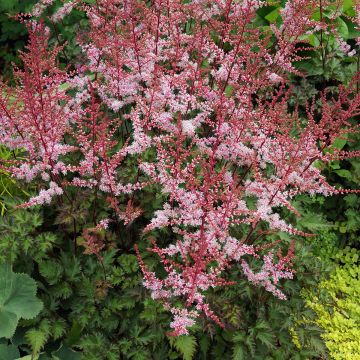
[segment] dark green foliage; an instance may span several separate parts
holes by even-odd
[[[151,300],[143,287],[137,259],[132,249],[126,251],[118,250],[122,246],[115,234],[107,234],[108,242],[100,260],[93,256],[84,255],[82,246],[76,245],[76,237],[81,234],[82,212],[74,216],[77,232],[61,223],[52,225],[43,221],[45,211],[49,217],[48,209],[34,209],[28,210],[10,210],[0,221],[0,229],[4,235],[0,255],[5,259],[11,259],[16,270],[27,271],[38,283],[38,295],[44,304],[44,308],[36,319],[21,321],[16,335],[12,340],[19,348],[21,353],[44,354],[50,357],[61,351],[82,351],[81,359],[242,359],[292,359],[295,352],[298,359],[304,359],[324,353],[323,345],[319,338],[320,330],[313,326],[299,325],[297,320],[304,316],[312,317],[311,309],[306,309],[300,294],[300,289],[315,286],[323,269],[320,263],[313,258],[304,245],[299,246],[300,251],[295,266],[299,271],[295,280],[284,283],[284,290],[289,296],[289,301],[278,300],[263,290],[249,284],[242,276],[240,269],[231,273],[231,280],[237,281],[237,285],[216,290],[209,294],[210,304],[226,325],[226,330],[222,330],[206,319],[195,327],[193,333],[189,337],[168,338],[166,334],[170,318],[159,303]],[[152,268],[157,261],[146,251],[147,245],[145,240],[139,245],[145,260]],[[289,328],[296,328],[302,347],[300,351],[293,343]],[[84,208],[91,206],[91,198],[85,203]],[[16,340],[22,332],[22,342]],[[118,232],[127,231],[123,225]]]

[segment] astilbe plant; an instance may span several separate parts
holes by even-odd
[[[321,96],[322,112],[320,116],[314,113],[312,104],[308,104],[306,116],[301,116],[296,109],[290,111],[287,102],[291,89],[288,78],[292,74],[300,75],[293,63],[301,59],[299,51],[306,49],[304,35],[322,31],[323,23],[311,19],[320,2],[312,0],[289,0],[280,11],[281,25],[265,28],[254,25],[257,9],[267,3],[256,0],[165,0],[142,1],[130,0],[98,0],[92,6],[69,1],[52,16],[56,22],[76,7],[85,11],[89,20],[89,29],[79,36],[78,41],[87,60],[76,67],[76,71],[60,70],[56,60],[61,47],[48,48],[49,31],[42,20],[36,20],[52,1],[42,1],[35,7],[32,20],[28,24],[30,42],[26,51],[20,54],[24,67],[15,70],[16,88],[1,84],[0,113],[0,142],[11,149],[20,148],[26,153],[26,158],[6,164],[15,178],[48,184],[24,206],[49,203],[55,195],[67,196],[66,187],[90,188],[103,193],[121,221],[130,222],[142,212],[133,206],[132,197],[127,203],[125,214],[119,210],[119,200],[151,184],[159,184],[169,200],[154,215],[144,232],[166,227],[172,230],[177,241],[162,249],[154,239],[151,251],[158,255],[168,275],[160,278],[144,264],[136,247],[146,287],[173,314],[172,335],[186,334],[200,314],[204,314],[222,326],[221,320],[212,312],[204,294],[209,288],[231,284],[223,275],[233,264],[239,264],[250,283],[262,286],[282,300],[287,298],[279,287],[280,280],[293,278],[291,264],[294,254],[294,243],[285,251],[274,251],[275,243],[256,245],[257,240],[268,232],[282,231],[295,235],[308,235],[297,230],[279,214],[282,207],[298,215],[291,203],[292,197],[302,193],[330,195],[344,191],[335,188],[327,182],[315,163],[359,155],[337,150],[330,147],[337,138],[358,130],[350,119],[359,114],[360,96],[356,91],[356,77],[348,87],[340,86],[336,96],[323,91]],[[136,159],[140,176],[135,183],[125,182],[122,173],[127,158]],[[93,244],[94,236],[88,233],[92,253],[99,255],[103,244]],[[251,259],[264,262],[259,272],[250,267]],[[153,161],[144,161],[144,154],[151,151],[156,154]],[[130,123],[133,130],[124,135],[124,125]],[[241,235],[234,236],[233,229],[242,229]],[[108,225],[105,219],[99,226],[103,228]]]

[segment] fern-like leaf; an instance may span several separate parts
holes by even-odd
[[[244,360],[248,357],[246,357],[246,352],[244,350],[244,346],[239,344],[238,344],[233,348],[232,359],[233,360]]]
[[[44,346],[47,340],[47,335],[45,331],[34,329],[30,329],[26,334],[25,336],[28,341],[34,355],[39,354],[39,353]]]
[[[183,357],[183,360],[192,360],[195,354],[197,345],[196,339],[194,336],[190,335],[188,336],[182,336],[175,338],[171,338],[170,341],[171,345],[178,351],[180,352]]]

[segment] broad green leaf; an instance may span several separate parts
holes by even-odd
[[[352,174],[349,170],[341,169],[339,170],[335,170],[334,172],[339,176],[350,180],[352,178]]]
[[[346,145],[347,141],[346,139],[338,138],[333,142],[332,147],[337,149],[341,149]]]
[[[267,14],[264,18],[270,22],[271,23],[275,22],[278,17],[280,13],[279,12],[279,8],[277,8]]]
[[[18,358],[19,358],[20,354],[18,349],[16,346],[12,345],[10,345],[0,344],[0,359],[5,360],[14,360]]]
[[[20,317],[26,319],[31,319],[35,317],[39,313],[43,306],[41,301],[36,297],[36,293],[37,289],[36,282],[26,274],[14,274],[13,290],[10,297],[8,298],[4,307],[9,311],[15,313]]]
[[[278,7],[274,6],[262,6],[256,11],[257,15],[266,20],[267,20],[268,23],[269,21],[266,17],[275,11],[277,11],[279,10]],[[271,16],[270,17],[271,19]]]
[[[344,12],[352,8],[354,4],[354,1],[352,0],[343,0],[343,4],[342,7]]]
[[[0,337],[2,337],[11,338],[13,334],[14,334],[19,320],[16,314],[0,310]]]
[[[348,39],[349,35],[349,31],[346,22],[340,17],[339,16],[336,20],[337,24],[337,29],[340,36],[345,39]]]
[[[342,17],[342,20],[346,23],[348,30],[348,39],[354,39],[360,36],[360,32],[357,28],[357,25],[355,24],[347,18],[346,17]]]
[[[61,346],[61,348],[57,350],[58,351],[52,353],[54,360],[80,360],[80,353],[78,352],[73,351],[71,348],[65,346]]]

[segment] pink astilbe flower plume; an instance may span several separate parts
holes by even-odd
[[[306,49],[303,35],[324,30],[328,25],[313,19],[312,14],[320,6],[316,0],[288,0],[280,11],[282,23],[269,28],[255,26],[256,11],[267,3],[259,0],[140,1],[136,0],[98,0],[94,5],[71,1],[64,4],[52,18],[58,21],[75,6],[85,11],[89,20],[89,28],[78,40],[87,63],[80,64],[78,73],[68,73],[57,68],[56,57],[61,48],[48,49],[48,29],[34,20],[29,25],[30,41],[26,52],[21,54],[25,70],[15,69],[16,88],[1,84],[0,105],[0,143],[12,149],[19,148],[26,154],[25,159],[14,163],[10,170],[17,178],[31,181],[37,178],[48,185],[26,205],[48,203],[68,186],[86,187],[102,193],[120,220],[128,224],[142,214],[142,209],[134,207],[132,195],[152,183],[160,188],[166,199],[143,230],[146,237],[165,227],[172,232],[175,242],[160,248],[155,238],[149,250],[158,256],[167,274],[160,278],[146,267],[136,246],[145,286],[173,315],[171,335],[186,334],[201,314],[212,319],[222,327],[221,321],[206,302],[206,294],[211,288],[232,284],[224,276],[234,263],[239,265],[248,280],[282,299],[287,298],[281,289],[281,280],[293,278],[291,264],[295,249],[292,244],[285,256],[275,251],[282,243],[266,244],[266,233],[279,231],[306,236],[280,215],[279,207],[299,215],[291,203],[294,196],[305,193],[329,195],[345,191],[331,186],[321,172],[319,164],[359,155],[359,153],[332,149],[336,139],[358,131],[352,120],[360,111],[360,95],[356,90],[358,76],[347,86],[340,86],[336,97],[325,91],[320,95],[321,115],[315,114],[314,104],[308,103],[305,116],[289,109],[288,102],[291,91],[288,80],[290,74],[302,75],[293,64],[300,59],[299,50]],[[86,236],[89,253],[100,254],[103,245],[89,229]],[[138,175],[134,181],[127,181],[124,175],[129,158],[136,163]],[[38,16],[51,1],[40,1],[33,15]],[[77,155],[70,162],[65,155],[75,151]]]

